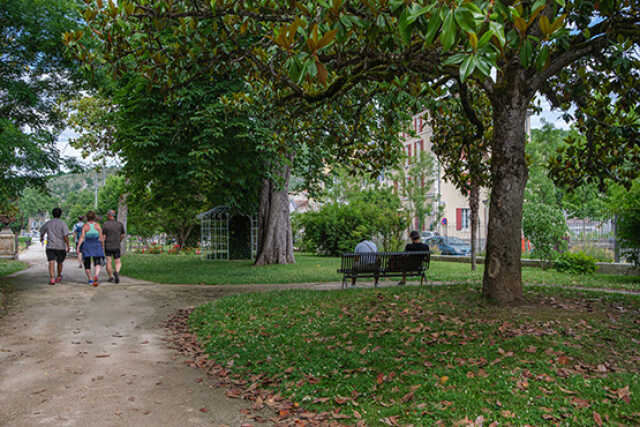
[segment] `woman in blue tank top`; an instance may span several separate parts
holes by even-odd
[[[98,286],[99,283],[98,278],[100,272],[101,266],[105,264],[104,243],[104,238],[101,227],[96,221],[96,215],[94,211],[89,211],[86,216],[87,222],[82,228],[82,232],[79,243],[82,248],[82,253],[85,270],[88,280],[89,285]],[[92,260],[95,268],[95,274],[92,275],[91,266]]]

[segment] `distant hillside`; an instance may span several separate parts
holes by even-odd
[[[104,185],[106,178],[119,172],[117,168],[107,168],[100,172],[91,170],[81,173],[69,173],[60,175],[50,179],[47,186],[52,197],[62,202],[67,201],[70,194],[76,194],[85,190],[92,190],[97,182],[98,188]]]

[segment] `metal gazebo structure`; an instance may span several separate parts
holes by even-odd
[[[257,255],[258,223],[257,215],[239,212],[226,206],[218,206],[210,210],[197,215],[201,226],[201,254],[204,259],[215,260],[246,259],[255,259]]]

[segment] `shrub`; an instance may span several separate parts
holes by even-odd
[[[557,251],[565,249],[567,244],[564,238],[567,234],[568,230],[564,216],[561,210],[556,207],[540,203],[525,203],[523,210],[523,231],[525,236],[531,241],[534,246],[534,254],[544,261],[549,262],[553,260],[557,254]]]
[[[315,252],[324,255],[338,256],[345,252],[352,252],[357,244],[364,238],[378,237],[381,242],[379,250],[397,250],[401,243],[402,235],[406,225],[406,218],[398,211],[400,204],[399,198],[386,190],[374,190],[365,192],[347,204],[333,203],[325,205],[318,211],[305,213],[296,217],[294,223],[298,231],[296,235],[296,245],[304,251]]]
[[[613,213],[617,215],[617,237],[621,250],[621,255],[625,257],[629,262],[633,262],[636,266],[640,266],[640,178],[637,178],[629,190],[620,186],[616,187],[612,190],[611,202]]]
[[[558,257],[554,264],[556,270],[562,272],[569,272],[577,274],[593,274],[596,270],[596,260],[592,257],[583,252],[565,252]]]
[[[579,245],[573,246],[569,251],[573,253],[582,252],[590,256],[596,260],[596,262],[614,262],[614,252],[610,249],[597,247],[593,245],[583,244]]]

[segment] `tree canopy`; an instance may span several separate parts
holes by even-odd
[[[58,98],[75,90],[78,74],[76,64],[65,55],[65,47],[62,40],[63,33],[79,28],[79,9],[74,0],[37,0],[26,2],[19,0],[1,0],[0,5],[0,93],[0,213],[6,212],[25,187],[44,184],[46,176],[60,169],[63,161],[55,145],[55,140],[64,125],[55,106]]]

